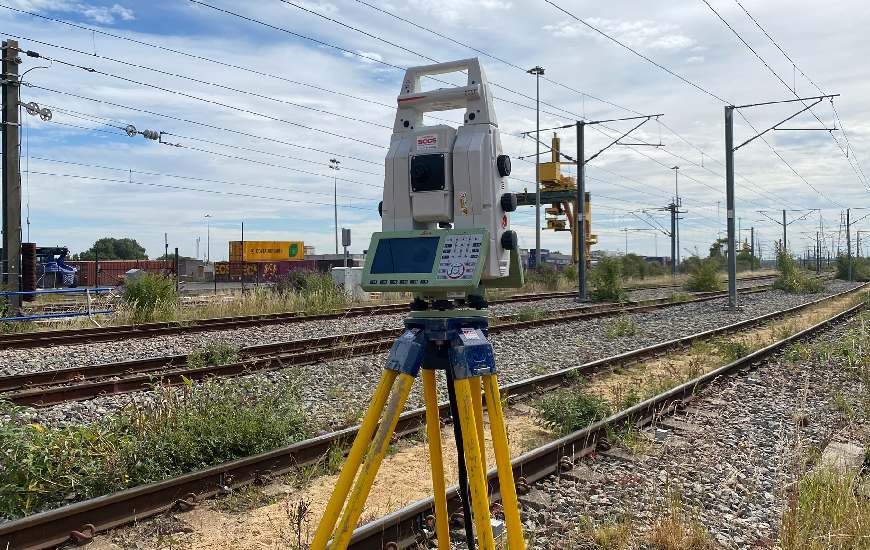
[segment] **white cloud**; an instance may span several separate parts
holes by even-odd
[[[11,0],[11,5],[22,10],[45,13],[54,12],[76,13],[85,17],[93,23],[104,24],[112,24],[119,18],[124,21],[131,21],[136,18],[133,10],[116,3],[111,6],[104,6],[80,2],[76,2],[65,0]]]
[[[645,49],[670,51],[689,48],[695,45],[695,40],[677,32],[678,25],[662,24],[647,20],[640,20],[634,21],[605,19],[593,17],[587,20],[589,24],[594,26],[632,47]],[[574,20],[564,20],[554,24],[544,25],[544,30],[551,32],[557,37],[570,38],[581,36],[591,36],[602,38],[599,34],[593,32],[589,28]]]

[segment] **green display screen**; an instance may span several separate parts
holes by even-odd
[[[404,273],[411,274],[430,274],[433,270],[439,241],[439,237],[408,237],[404,238],[386,238],[379,240],[371,266],[370,274],[378,274]]]

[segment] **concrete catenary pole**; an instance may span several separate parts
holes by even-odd
[[[734,164],[733,129],[733,106],[725,106],[725,137],[726,159],[726,206],[728,249],[728,276],[729,308],[737,308],[736,267],[735,222]]]
[[[576,123],[577,139],[577,192],[575,214],[575,226],[577,230],[578,260],[578,298],[582,303],[587,301],[586,243],[587,237],[586,233],[585,200],[585,121],[580,120]]]
[[[20,290],[21,220],[21,185],[19,159],[20,133],[19,116],[19,69],[18,42],[14,40],[7,40],[2,42],[2,72],[0,78],[2,85],[2,219],[2,246],[3,252],[0,258],[0,271],[2,271],[2,280],[12,290]],[[14,311],[21,306],[21,295],[9,296],[9,304]]]

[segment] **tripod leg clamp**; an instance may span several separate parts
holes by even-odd
[[[449,360],[455,379],[462,379],[491,374],[496,374],[496,368],[492,345],[487,339],[483,331],[479,328],[464,327],[456,330],[453,335],[449,352]]]
[[[393,344],[386,362],[385,368],[394,371],[416,377],[420,370],[426,353],[427,341],[425,331],[419,328],[413,327],[407,329]]]

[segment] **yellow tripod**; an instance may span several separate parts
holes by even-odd
[[[311,544],[310,550],[325,550],[332,536],[331,550],[342,550],[347,548],[416,376],[422,370],[427,431],[435,502],[435,528],[439,550],[451,550],[435,370],[445,369],[455,415],[461,480],[463,462],[467,469],[468,491],[460,484],[460,491],[464,502],[470,497],[474,528],[481,550],[495,550],[495,545],[491,522],[485,460],[482,385],[489,416],[493,449],[495,455],[510,550],[521,550],[525,548],[492,347],[486,338],[487,318],[467,310],[463,312],[414,312],[405,322],[406,330],[393,345],[383,373]],[[471,525],[466,511],[466,529],[469,549],[475,548]]]

